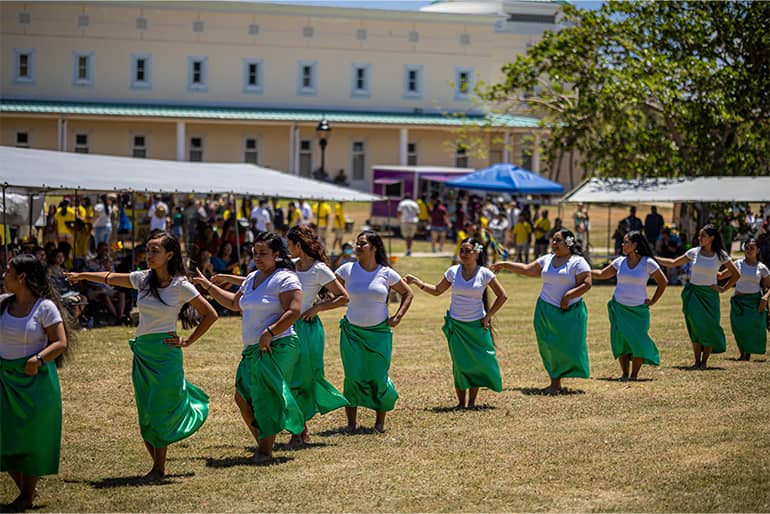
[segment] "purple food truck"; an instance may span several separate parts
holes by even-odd
[[[425,193],[429,198],[434,192],[443,196],[445,187],[443,182],[471,173],[475,169],[434,166],[410,166],[388,165],[374,165],[372,169],[372,193],[389,198],[386,200],[376,201],[372,203],[369,225],[376,230],[385,230],[392,229],[399,231],[399,224],[397,212],[397,205],[405,194],[410,194],[415,200]]]

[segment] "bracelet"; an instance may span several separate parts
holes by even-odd
[[[108,285],[108,279],[112,272],[107,272],[106,276],[105,274],[104,283],[106,285]]]
[[[274,333],[269,326],[266,329],[266,330],[273,338],[275,335]]]
[[[212,288],[210,287],[213,287],[213,283],[210,283],[209,287],[204,289],[206,292],[210,292],[208,291]]]
[[[38,361],[40,361],[41,364],[45,364],[45,361],[43,357],[40,353],[37,353],[35,356]]]

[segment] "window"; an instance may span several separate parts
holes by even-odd
[[[466,33],[462,33],[459,38],[459,44],[465,46],[470,45],[471,41],[470,34]]]
[[[16,147],[21,148],[29,148],[29,133],[25,131],[20,131],[16,133]]]
[[[405,65],[404,70],[404,98],[422,98],[422,65]]]
[[[352,180],[358,180],[356,181],[364,180],[365,176],[365,143],[361,141],[356,141],[352,143],[352,157],[351,162],[352,176]]]
[[[469,100],[471,94],[473,89],[473,68],[455,68],[454,95],[454,100]]]
[[[469,161],[468,162],[467,147],[462,144],[457,144],[455,152],[455,167],[467,168]]]
[[[407,165],[411,166],[415,166],[418,164],[417,147],[417,143],[412,142],[407,144]]]
[[[143,17],[137,17],[135,20],[135,26],[136,30],[142,31],[147,30],[148,26],[148,22],[147,18]]]
[[[299,165],[299,175],[305,177],[310,177],[312,172],[312,142],[308,140],[300,140]]]
[[[360,28],[362,29],[357,29],[356,34],[356,39],[359,41],[366,41],[368,37],[368,34],[366,29]]]
[[[408,41],[411,43],[415,43],[419,42],[419,33],[415,31],[410,31],[408,35]]]
[[[370,83],[369,74],[370,64],[354,63],[352,66],[352,73],[351,96],[358,97],[370,97]]]
[[[303,37],[306,38],[312,38],[314,35],[314,28],[311,26],[307,26],[303,27]]]
[[[77,19],[77,24],[79,28],[85,28],[89,26],[90,22],[90,18],[88,15],[82,14],[84,15],[79,15]]]
[[[527,135],[525,136],[521,136],[520,140],[521,158],[520,156],[521,167],[527,170],[532,170],[533,158],[533,140],[531,135]]]
[[[263,92],[262,79],[262,72],[263,64],[262,60],[244,59],[243,62],[243,93],[254,93],[258,94]]]
[[[131,59],[132,64],[131,75],[132,79],[131,88],[147,89],[151,88],[151,56],[148,54],[132,54]]]
[[[203,92],[207,91],[208,86],[207,79],[207,57],[188,57],[188,91],[198,91]]]
[[[204,22],[199,20],[195,21],[194,21],[192,25],[192,29],[194,33],[203,33],[204,31]]]
[[[19,11],[17,20],[19,24],[23,25],[27,25],[31,24],[31,13],[27,12],[20,12]]]
[[[317,94],[317,87],[316,72],[317,62],[301,61],[298,64],[298,72],[297,95],[310,95],[312,96]]]
[[[203,162],[203,138],[196,136],[190,138],[189,149],[189,162]]]
[[[146,158],[147,154],[146,137],[143,135],[134,135],[132,138],[133,143],[132,150],[132,157],[137,158]]]
[[[249,24],[248,27],[248,35],[252,36],[256,36],[260,34],[259,33],[260,28],[258,24]]]
[[[32,49],[14,49],[14,82],[18,84],[34,84],[34,54],[36,52]]]
[[[93,78],[93,52],[87,52],[73,51],[73,85],[89,87],[94,85]]]
[[[490,149],[489,152],[489,164],[492,165],[500,163],[503,163],[503,151],[500,149]]]
[[[90,153],[89,148],[89,141],[88,134],[80,133],[75,135],[74,146],[74,153],[83,153],[85,154]]]
[[[244,141],[244,162],[246,163],[259,164],[259,159],[257,139],[255,138],[246,138]]]

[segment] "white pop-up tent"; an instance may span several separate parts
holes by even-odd
[[[6,147],[0,147],[0,184],[14,192],[78,191],[84,193],[129,191],[167,193],[233,193],[242,195],[338,201],[376,201],[380,197],[330,183],[313,180],[250,164],[185,162],[60,152]]]

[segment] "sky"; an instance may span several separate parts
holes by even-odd
[[[309,5],[341,7],[395,10],[417,10],[432,3],[430,0],[251,0],[249,1],[264,3],[279,3]],[[581,8],[597,9],[601,4],[601,0],[573,0],[572,3]]]

